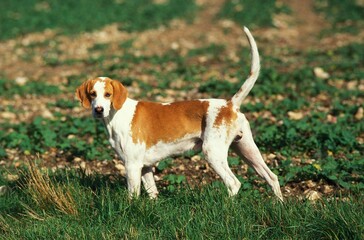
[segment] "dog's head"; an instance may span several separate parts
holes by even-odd
[[[84,108],[92,108],[92,113],[95,118],[104,118],[108,117],[112,108],[116,110],[120,109],[124,103],[127,97],[127,91],[125,87],[118,81],[103,77],[92,79],[86,81],[77,88],[76,92],[76,96],[79,100]]]

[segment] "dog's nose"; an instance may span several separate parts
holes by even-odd
[[[104,109],[103,107],[99,106],[95,108],[95,112],[99,114],[103,113]]]

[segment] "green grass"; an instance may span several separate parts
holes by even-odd
[[[3,130],[0,130],[1,135],[0,140],[1,145],[0,149],[4,154],[4,148],[13,149],[18,149],[20,152],[28,154],[43,153],[51,148],[56,148],[60,151],[64,151],[69,156],[73,156],[84,157],[89,160],[97,158],[100,159],[111,159],[112,154],[111,154],[104,127],[100,121],[96,121],[90,117],[85,119],[82,118],[68,117],[56,113],[57,117],[53,120],[37,117],[31,122],[27,124],[22,123],[18,124],[3,124]],[[93,137],[96,136],[95,141],[89,141],[89,138]],[[73,135],[77,135],[77,138],[69,138]],[[83,135],[82,139],[78,138]],[[64,116],[63,120],[60,119]]]
[[[327,20],[332,24],[332,28],[331,33],[332,31],[339,32],[346,32],[355,34],[359,32],[364,25],[364,17],[363,13],[364,9],[364,6],[359,4],[358,1],[352,0],[341,1],[339,0],[320,0],[315,2],[315,6],[318,12],[324,13]]]
[[[109,0],[99,1],[95,0],[91,1],[86,0],[76,1],[68,0],[58,1],[24,0],[18,1],[4,0],[0,2],[0,9],[2,9],[2,13],[0,17],[0,40],[4,40],[33,32],[39,32],[48,29],[57,29],[62,33],[71,34],[98,29],[108,24],[114,23],[118,23],[121,30],[130,31],[138,31],[165,25],[172,19],[177,18],[183,18],[189,21],[192,21],[196,7],[194,1],[190,0],[183,1],[173,0],[158,4],[150,0],[118,1]]]
[[[218,14],[218,18],[226,18],[231,19],[237,23],[242,26],[249,26],[250,28],[259,27],[273,27],[273,18],[274,14],[283,12],[290,13],[290,9],[285,5],[278,6],[275,0],[227,0]]]
[[[8,182],[1,176],[0,185],[6,184],[11,189],[4,195],[0,196],[0,231],[2,239],[62,239],[66,238],[79,239],[173,239],[177,238],[188,239],[320,239],[361,239],[364,233],[363,210],[362,205],[363,195],[358,192],[348,196],[346,200],[342,200],[343,196],[337,199],[333,197],[314,203],[307,201],[290,198],[283,204],[251,190],[240,192],[236,198],[228,198],[226,190],[220,184],[200,189],[192,189],[185,186],[171,192],[166,189],[162,190],[158,200],[149,200],[145,193],[138,199],[128,200],[127,193],[122,178],[111,181],[105,176],[99,176],[95,175],[87,176],[79,172],[57,172],[48,177],[48,174],[33,168],[33,170],[24,170],[17,182]],[[45,201],[51,189],[58,194],[59,198],[66,196],[75,203],[68,206],[73,212],[61,211],[57,200]],[[33,186],[35,178],[40,183],[48,183],[46,187],[41,188]]]
[[[1,96],[7,98],[13,98],[15,94],[16,95],[22,96],[29,95],[47,95],[49,96],[58,94],[62,93],[58,86],[49,84],[45,82],[37,81],[28,81],[23,85],[21,85],[14,83],[14,81],[8,79],[0,78],[0,88]]]

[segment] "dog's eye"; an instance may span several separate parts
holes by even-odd
[[[110,96],[111,98],[111,94],[109,93],[105,93],[105,97],[109,98]]]
[[[96,97],[96,92],[91,92],[90,95],[92,97]]]

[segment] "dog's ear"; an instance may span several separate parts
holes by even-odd
[[[89,109],[91,106],[91,98],[89,94],[89,89],[91,82],[91,80],[87,80],[78,87],[76,91],[76,96],[81,103],[84,108]]]
[[[128,94],[127,90],[120,82],[116,80],[112,80],[111,83],[113,90],[112,105],[115,110],[117,110],[121,109],[121,108],[124,103],[126,99]]]

